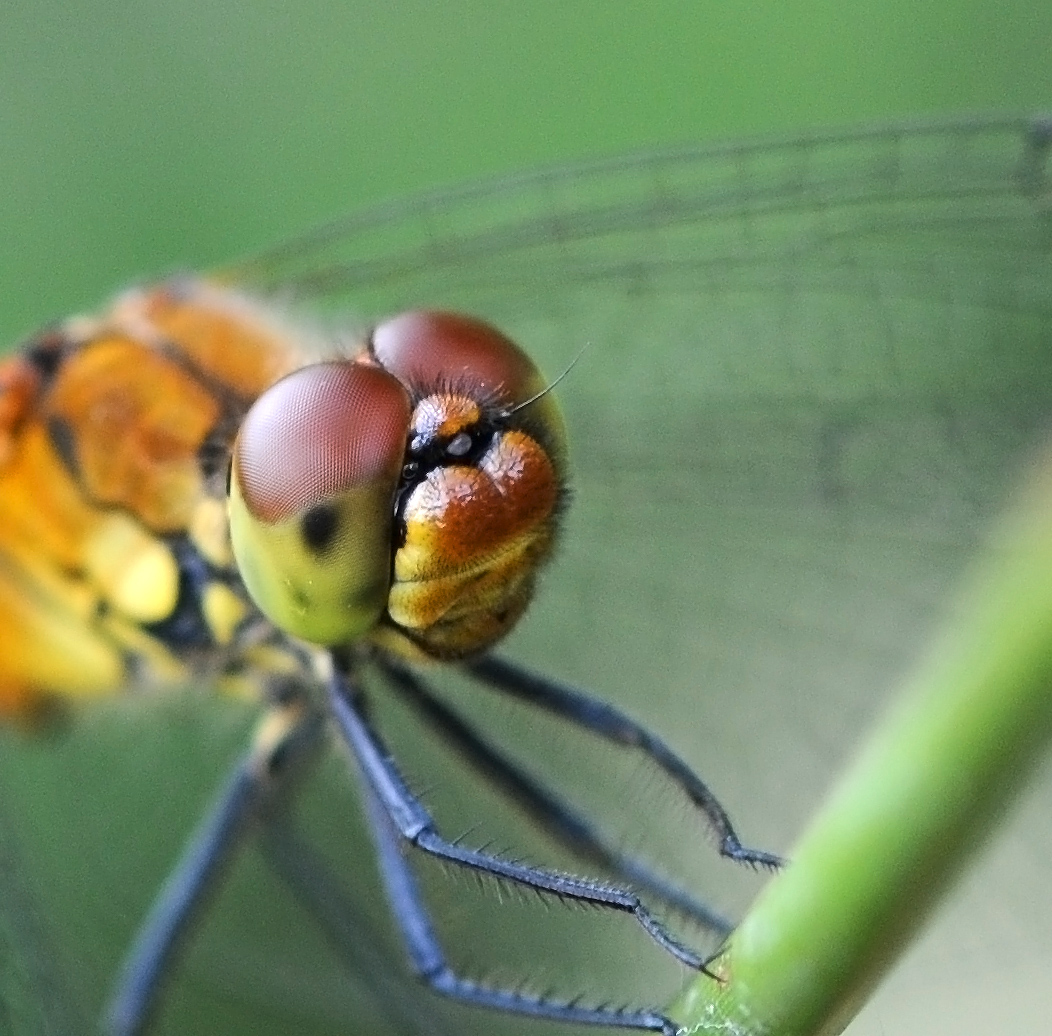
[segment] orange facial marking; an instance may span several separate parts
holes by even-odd
[[[406,540],[395,556],[395,580],[390,592],[388,610],[394,622],[415,632],[433,656],[457,657],[486,647],[504,635],[522,613],[531,598],[536,569],[549,552],[554,532],[554,513],[558,498],[558,482],[550,458],[537,442],[523,432],[512,430],[502,434],[475,467],[451,466],[437,468],[414,490],[405,508]]]
[[[451,438],[460,431],[473,426],[479,422],[481,415],[479,405],[473,400],[461,395],[437,394],[425,398],[418,403],[414,411],[413,420],[413,429],[415,433],[435,438]]]
[[[521,431],[507,431],[480,459],[478,468],[454,466],[436,468],[413,493],[404,510],[407,529],[405,545],[396,555],[395,574],[397,578],[421,579],[474,567],[552,515],[558,492],[554,470],[544,450],[530,437]]]

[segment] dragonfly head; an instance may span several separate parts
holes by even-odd
[[[232,546],[246,587],[262,611],[285,632],[322,645],[345,645],[372,632],[379,642],[408,654],[452,659],[483,650],[511,629],[531,599],[537,570],[551,552],[562,502],[566,447],[562,418],[539,370],[518,346],[481,321],[449,313],[416,312],[396,317],[376,327],[365,352],[354,359],[305,367],[285,377],[261,395],[245,419],[233,451],[229,503]]]

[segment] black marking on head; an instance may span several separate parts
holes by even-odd
[[[467,466],[476,464],[478,460],[490,447],[495,437],[504,430],[505,424],[484,417],[462,428],[449,437],[418,433],[411,434],[406,450],[407,462],[403,469],[403,481],[413,480],[420,481],[428,471],[440,466],[459,465]],[[406,472],[408,465],[414,465],[414,469]]]
[[[304,542],[310,551],[315,554],[322,554],[329,548],[339,527],[339,516],[335,507],[330,504],[319,504],[312,508],[303,515],[300,525]]]

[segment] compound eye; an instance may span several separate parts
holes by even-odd
[[[545,388],[545,381],[532,360],[513,342],[496,329],[481,320],[456,313],[432,311],[412,311],[397,316],[379,325],[372,335],[373,354],[384,368],[421,395],[442,391],[462,393],[478,401],[486,401],[509,407],[528,399]]]
[[[400,474],[410,416],[409,397],[400,383],[381,369],[339,361],[311,366],[290,374],[263,393],[245,416],[234,447],[229,505],[232,547],[246,588],[264,614],[285,631],[319,644],[343,644],[363,635],[375,622],[385,606],[389,575],[394,496]]]
[[[300,513],[352,487],[369,482],[400,465],[409,418],[409,401],[403,388],[382,370],[351,363],[329,363],[306,367],[287,376],[262,394],[245,417],[233,452],[240,490],[251,513],[262,522],[274,523]]]

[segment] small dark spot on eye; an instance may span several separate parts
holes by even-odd
[[[303,517],[301,523],[301,529],[304,540],[308,548],[315,553],[322,553],[328,548],[338,528],[339,520],[336,510],[330,505],[322,504],[310,509]]]

